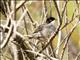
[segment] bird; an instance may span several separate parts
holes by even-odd
[[[56,29],[54,25],[56,18],[52,17],[48,17],[46,20],[46,22],[38,26],[33,33],[29,36],[28,35],[29,39],[34,39],[32,38],[37,39],[38,39],[43,41],[48,39],[54,32]]]

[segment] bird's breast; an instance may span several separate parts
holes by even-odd
[[[55,30],[54,26],[48,26],[46,27],[42,30],[43,37],[44,36],[48,38],[53,34]]]

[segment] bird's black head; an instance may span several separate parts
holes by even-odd
[[[50,23],[56,19],[54,17],[50,17],[48,18],[47,18],[46,22],[47,24]]]

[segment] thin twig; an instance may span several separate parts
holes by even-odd
[[[67,6],[68,1],[66,1],[65,4],[63,11],[62,12],[62,16],[61,14],[62,18],[63,18],[65,10]]]
[[[76,8],[75,10],[70,21],[65,24],[65,25],[60,28],[61,31],[63,28],[64,28],[73,21],[74,21],[74,15],[76,11]]]
[[[80,52],[79,52],[76,57],[75,60],[78,60],[79,55],[80,57]]]
[[[52,16],[52,0],[50,0],[50,16]]]
[[[26,12],[29,17],[30,21],[32,22],[34,27],[37,27],[35,26],[36,24],[31,15],[30,14],[30,13],[27,7],[24,5],[23,7],[28,10]]]
[[[26,27],[27,24],[25,18],[27,17],[24,16],[23,20],[24,18],[24,24],[27,35],[28,34],[27,25]],[[25,8],[23,6],[22,10],[24,11]]]
[[[78,21],[70,31],[68,35],[67,34],[67,39],[65,44],[64,45],[63,50],[61,55],[61,59],[59,60],[62,60],[64,55],[65,50],[67,46],[69,39],[76,27],[79,23]],[[65,39],[66,39],[66,38],[65,37]]]
[[[43,6],[42,13],[43,11],[42,19],[42,23],[41,23],[42,25],[45,21],[47,17],[47,12],[48,14],[47,9],[46,2],[47,1],[43,0]]]
[[[14,21],[15,19],[16,21],[16,1],[14,0],[15,1],[11,1],[11,10],[15,12],[11,15]]]
[[[61,29],[58,34],[58,38],[57,47],[60,45],[61,37]],[[57,4],[59,10],[60,12],[60,3],[61,2],[57,1],[56,0]],[[59,51],[59,47],[56,51],[56,55],[58,55]],[[58,19],[58,26],[60,22],[59,19],[58,17]],[[58,16],[58,15],[57,14],[57,16]]]
[[[27,9],[25,9],[24,12],[19,19],[16,27],[17,28],[24,17],[26,15]]]
[[[22,1],[16,6],[16,10],[15,11],[11,11],[10,15],[11,15],[15,12],[19,10],[26,2],[27,0],[23,1]]]

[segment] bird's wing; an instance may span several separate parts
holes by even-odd
[[[44,26],[45,25],[41,25],[37,27],[34,32],[35,33],[42,31],[42,30]]]

